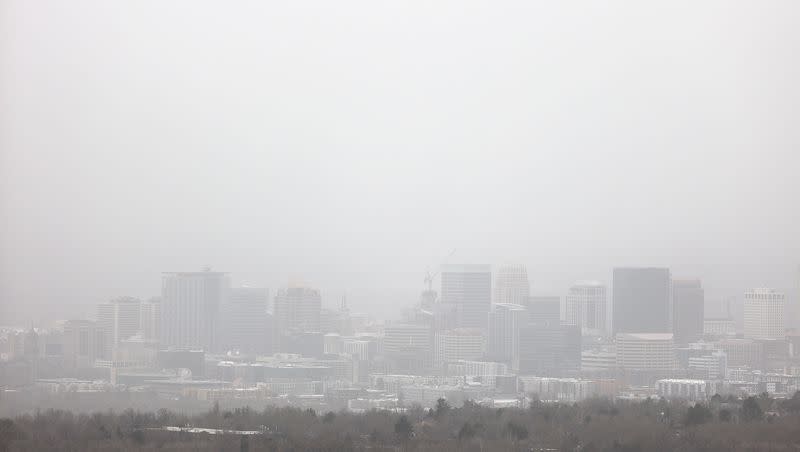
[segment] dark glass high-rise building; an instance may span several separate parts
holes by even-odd
[[[674,340],[676,344],[684,344],[702,339],[703,333],[704,309],[704,291],[700,280],[673,280],[673,328]]]
[[[560,324],[560,297],[556,296],[531,296],[528,300],[527,308],[529,317],[529,322],[534,323],[551,325],[556,326]]]
[[[669,268],[615,268],[613,272],[613,333],[667,333],[672,332],[672,313],[671,276]]]
[[[272,349],[271,339],[273,335],[272,327],[268,311],[268,290],[264,288],[239,287],[230,289],[227,302],[224,307],[222,314],[223,321],[221,335],[226,348],[246,352],[271,353]]]
[[[571,375],[577,372],[580,367],[581,353],[581,332],[578,326],[530,323],[519,330],[519,375],[559,376]]]
[[[454,305],[456,318],[456,328],[478,328],[486,330],[491,303],[492,285],[491,268],[487,265],[443,265],[441,276],[442,293],[441,291],[441,303]]]

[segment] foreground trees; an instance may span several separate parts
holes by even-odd
[[[800,443],[800,398],[799,394],[790,399],[776,401],[767,395],[740,400],[715,398],[707,404],[690,404],[650,399],[640,402],[628,402],[597,399],[575,404],[534,403],[530,409],[494,409],[469,402],[460,407],[450,406],[443,398],[432,411],[414,407],[402,413],[375,411],[359,414],[344,412],[318,413],[297,408],[270,408],[260,411],[249,409],[221,410],[217,407],[193,417],[161,409],[157,413],[133,411],[93,413],[89,415],[53,410],[7,419],[0,419],[0,452],[31,450],[122,450],[237,450],[260,451],[309,450],[417,450],[421,451],[524,450],[551,449],[570,451],[626,451],[681,450],[731,451],[790,450]],[[218,434],[163,431],[164,426],[189,426],[225,430]],[[257,431],[253,435],[234,432]]]

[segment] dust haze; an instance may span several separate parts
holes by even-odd
[[[427,269],[437,269],[454,248],[450,263],[525,264],[533,295],[564,295],[573,281],[591,279],[611,285],[614,266],[669,267],[676,278],[701,278],[706,292],[706,313],[720,311],[722,300],[753,287],[773,287],[787,294],[787,326],[796,324],[796,285],[800,246],[799,6],[792,1],[626,2],[575,5],[538,2],[235,2],[4,1],[0,10],[0,325],[40,325],[56,319],[92,316],[97,304],[122,295],[144,298],[161,294],[161,272],[200,271],[205,265],[231,274],[233,284],[269,288],[272,295],[293,280],[304,280],[321,290],[323,306],[337,306],[344,295],[352,308],[383,320],[400,317],[400,307],[417,303]]]

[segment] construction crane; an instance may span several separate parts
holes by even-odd
[[[441,268],[434,273],[431,273],[430,269],[428,270],[424,279],[424,283],[426,284],[428,293],[433,291],[433,279],[441,273]],[[453,249],[442,262],[442,265],[446,264],[449,259],[455,254],[456,250],[457,249]]]

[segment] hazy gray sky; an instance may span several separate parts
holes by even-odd
[[[334,304],[346,288],[355,308],[393,317],[400,303],[413,303],[426,271],[456,247],[453,261],[516,262],[527,264],[534,293],[562,293],[572,280],[592,278],[608,282],[614,265],[669,265],[677,277],[702,277],[710,299],[764,284],[792,291],[800,256],[800,3],[794,1],[535,2],[531,1],[313,1],[281,2],[0,0],[0,324],[90,314],[94,304],[119,295],[148,296],[160,292],[160,271],[195,270],[206,264],[233,273],[233,281],[277,288],[295,274],[322,288],[326,304]]]

